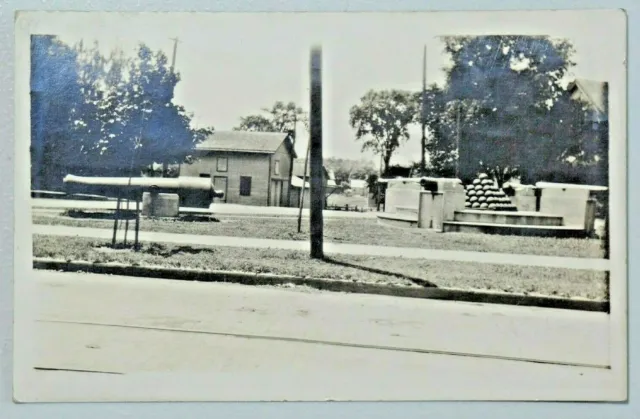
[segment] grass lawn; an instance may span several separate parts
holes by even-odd
[[[603,258],[603,253],[600,239],[564,239],[506,236],[460,233],[448,233],[444,234],[422,229],[402,229],[377,225],[377,219],[343,218],[325,218],[324,238],[327,242],[435,249],[486,252],[591,258]],[[219,216],[219,222],[211,221],[191,221],[148,219],[142,219],[140,229],[146,231],[221,236],[227,236],[290,240],[309,240],[309,219],[303,219],[301,234],[297,232],[297,220],[293,218],[230,216]],[[33,223],[49,225],[63,225],[79,227],[112,228],[111,214],[103,212],[76,212],[72,218],[65,212],[50,212],[48,216],[37,212],[33,217]]]
[[[406,286],[432,286],[473,290],[488,290],[527,294],[533,293],[552,296],[573,297],[601,300],[606,298],[606,285],[604,272],[555,268],[524,267],[478,263],[423,260],[342,255],[336,255],[325,261],[309,259],[307,252],[270,249],[247,249],[220,247],[191,246],[157,243],[150,244],[144,243],[140,252],[136,253],[128,249],[112,250],[104,240],[83,238],[34,235],[33,253],[35,257],[94,262],[115,262],[143,266],[154,266],[280,274],[314,278]]]

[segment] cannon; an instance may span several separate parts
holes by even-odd
[[[145,192],[153,194],[177,194],[179,198],[179,205],[185,207],[209,208],[214,198],[224,198],[224,193],[214,189],[211,179],[207,178],[189,177],[167,178],[139,177],[89,177],[77,176],[69,174],[63,180],[67,194],[82,192],[124,199],[140,200]]]
[[[135,228],[134,249],[139,250],[140,201],[142,203],[142,211],[144,215],[164,217],[178,217],[180,206],[209,208],[214,198],[224,198],[224,193],[215,190],[209,178],[184,177],[172,178],[126,177],[82,177],[69,174],[63,180],[67,193],[88,192],[109,197],[117,198],[112,240],[112,246],[115,248],[119,221],[122,215],[121,201],[126,200],[135,200]],[[129,227],[129,220],[125,219],[125,225],[124,244],[127,245],[127,234]]]

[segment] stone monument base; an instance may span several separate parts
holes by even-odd
[[[150,217],[177,217],[179,214],[179,198],[178,194],[144,192],[142,198],[142,215]]]

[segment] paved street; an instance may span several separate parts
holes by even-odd
[[[324,252],[328,254],[342,254],[376,256],[397,257],[431,260],[443,260],[463,262],[491,263],[495,264],[595,270],[604,271],[609,269],[609,260],[601,259],[526,255],[463,251],[409,248],[337,243],[324,243]],[[139,237],[141,241],[174,243],[207,246],[218,246],[252,248],[272,248],[290,250],[309,251],[310,242],[237,237],[179,234],[141,231]],[[32,229],[32,234],[43,234],[57,236],[70,236],[108,239],[112,238],[113,230],[107,229],[33,224]],[[123,230],[118,233],[124,235]]]
[[[30,400],[78,400],[99,396],[101,400],[152,400],[165,397],[189,400],[218,399],[394,399],[457,398],[473,390],[473,398],[554,398],[553,389],[560,385],[575,389],[580,398],[597,398],[615,387],[608,370],[600,368],[609,364],[609,317],[602,313],[410,299],[368,295],[324,293],[320,291],[250,287],[232,284],[217,284],[35,271],[32,285],[35,301],[31,324],[34,337],[27,375],[17,385]],[[93,371],[102,373],[48,371],[51,369]],[[585,365],[571,368],[564,363]]]

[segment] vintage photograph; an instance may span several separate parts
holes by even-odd
[[[16,16],[16,126],[15,399],[19,402],[199,401],[520,400],[623,401],[627,398],[626,314],[626,17],[617,10],[539,12],[327,13],[137,13],[23,12]]]

